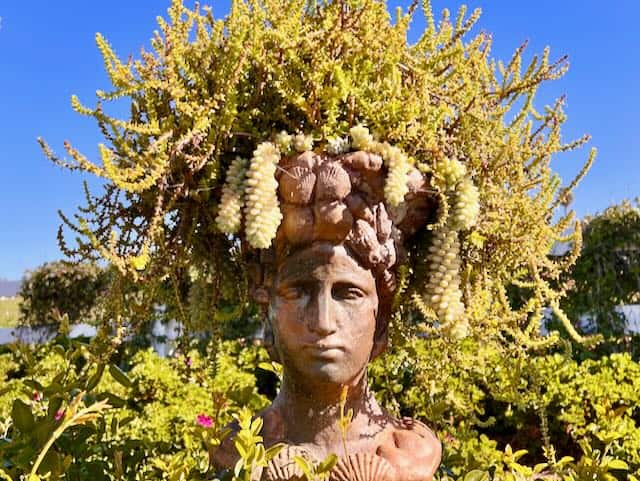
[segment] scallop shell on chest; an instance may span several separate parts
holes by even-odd
[[[329,481],[395,481],[395,469],[387,460],[375,454],[363,453],[357,453],[344,458],[340,458],[330,473]],[[271,460],[263,472],[261,477],[262,481],[306,481],[304,474],[294,459],[296,455],[313,462],[313,458],[303,449],[295,446],[286,446]]]
[[[330,474],[330,481],[393,481],[395,478],[395,471],[392,465],[382,457],[375,454],[363,453],[357,453],[340,459]]]
[[[303,472],[294,459],[295,456],[299,456],[305,459],[311,459],[309,455],[305,450],[295,446],[285,446],[268,464],[263,473],[262,478],[263,481],[302,481],[306,480]]]

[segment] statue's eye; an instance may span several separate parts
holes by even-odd
[[[350,284],[339,284],[335,285],[332,291],[333,293],[333,297],[338,299],[355,300],[363,298],[366,295],[364,291],[358,287]]]

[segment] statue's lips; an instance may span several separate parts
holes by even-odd
[[[302,348],[307,352],[313,357],[330,358],[340,355],[341,353],[345,351],[345,347],[339,344],[334,344],[319,342],[316,343],[313,342],[309,343],[305,343]]]

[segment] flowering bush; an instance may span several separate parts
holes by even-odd
[[[254,346],[243,347],[237,342],[211,343],[209,352],[215,350],[209,363],[196,350],[171,359],[160,358],[151,351],[124,350],[125,370],[93,357],[91,345],[59,337],[54,343],[38,348],[14,346],[0,356],[0,470],[16,481],[32,471],[36,457],[73,410],[80,412],[101,402],[111,408],[101,407],[101,417],[91,419],[81,418],[82,423],[69,425],[48,448],[37,470],[38,475],[50,474],[50,479],[162,479],[175,475],[189,476],[206,472],[209,466],[209,449],[218,442],[222,429],[241,406],[248,406],[255,411],[267,405],[267,398],[257,392],[255,373],[257,364],[266,360],[266,353]]]

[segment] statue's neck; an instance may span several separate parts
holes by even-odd
[[[298,382],[285,374],[279,394],[274,403],[281,415],[284,441],[290,444],[309,445],[317,446],[321,457],[330,453],[342,454],[344,441],[348,443],[358,432],[360,436],[370,429],[371,419],[380,418],[386,415],[375,399],[368,386],[365,372],[358,381],[348,388],[346,399],[343,406],[341,400],[344,386],[328,383],[310,383]],[[340,422],[342,416],[346,417],[351,409],[354,414],[344,434]]]

